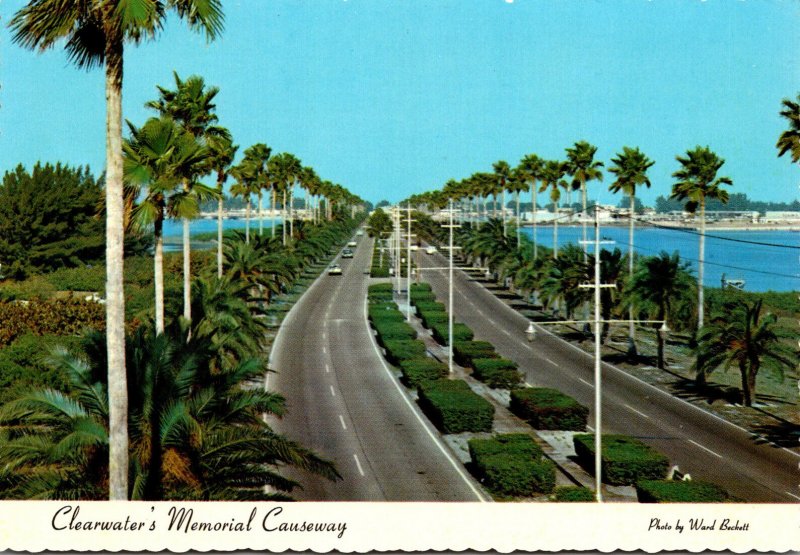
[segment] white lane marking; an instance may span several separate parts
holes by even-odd
[[[510,332],[507,330],[503,329],[502,332],[506,335],[510,337],[512,337]]]
[[[330,373],[330,368],[328,364],[329,363],[325,363],[325,369],[326,373]]]
[[[786,491],[785,493],[790,496],[796,499],[800,500],[800,496],[798,496],[790,492]]]
[[[645,418],[649,419],[650,417],[646,414],[642,412],[627,404],[624,404],[625,407],[634,412]]]
[[[330,391],[333,397],[334,396],[335,398],[336,394],[335,391],[332,385],[330,385]]]
[[[689,442],[704,450],[713,455],[719,458],[724,458],[723,456],[715,452],[695,441],[691,439],[688,439]]]
[[[589,432],[594,432],[594,428],[592,426],[586,425],[587,430],[591,431]]]
[[[342,426],[344,430],[347,430],[347,427],[344,420],[342,415],[339,415],[339,419]]]
[[[408,396],[402,388],[394,375],[387,365],[377,345],[374,335],[370,331],[369,335],[371,344],[385,372],[407,406],[431,439],[450,463],[458,475],[470,489],[480,502],[486,502],[485,498],[464,473],[460,464],[455,461],[445,448],[442,443],[431,431],[428,425],[425,421],[415,409]],[[364,323],[368,328],[369,326],[367,315],[367,303],[365,301],[363,313]]]
[[[365,474],[363,470],[359,460],[357,454],[353,454],[353,456],[357,466],[357,468],[361,476],[365,476]]]
[[[324,341],[327,341],[327,333],[325,332],[324,331],[322,337]]]
[[[554,366],[558,366],[555,362],[550,359],[545,357],[545,360],[549,363]]]
[[[327,355],[327,347],[323,346],[322,350],[323,354]]]
[[[586,385],[590,387],[594,387],[593,384],[587,381],[582,378],[578,378],[579,381]]]

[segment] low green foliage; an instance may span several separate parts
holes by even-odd
[[[424,342],[417,340],[387,340],[384,345],[387,360],[394,365],[398,366],[405,360],[421,358],[425,356],[426,348]]]
[[[401,361],[400,365],[403,375],[403,382],[408,386],[412,388],[417,388],[421,382],[434,380],[446,377],[449,371],[448,366],[432,358],[426,357]]]
[[[425,301],[416,303],[415,304],[418,314],[428,311],[445,312],[446,314],[446,309],[444,303],[432,301]]]
[[[36,299],[24,302],[0,302],[0,349],[21,335],[29,333],[35,335],[55,334],[60,335],[76,335],[88,328],[102,331],[105,327],[105,306],[95,302],[70,298],[66,299],[42,300]]]
[[[574,486],[560,486],[555,488],[553,497],[556,502],[593,502],[596,500],[594,492],[586,487]]]
[[[454,380],[440,379],[419,384],[419,405],[436,427],[444,433],[479,432],[490,432],[492,427],[494,408],[487,400],[473,392],[467,383],[462,380]]]
[[[430,329],[432,325],[439,323],[448,323],[448,314],[443,311],[422,311],[419,315],[422,323],[425,328]]]
[[[416,292],[427,291],[431,291],[432,289],[430,284],[426,282],[422,282],[418,283],[412,283],[411,287],[412,297]]]
[[[400,323],[405,322],[405,316],[399,310],[393,309],[383,309],[385,310],[369,311],[368,316],[369,320],[374,324],[378,322],[391,322]]]
[[[473,331],[465,324],[461,323],[453,323],[452,334],[454,344],[457,342],[469,341],[473,339],[474,335]],[[445,323],[431,323],[431,329],[433,333],[433,337],[440,345],[448,345],[449,331],[449,325]]]
[[[472,360],[473,376],[493,388],[512,389],[517,387],[523,382],[523,377],[521,373],[517,371],[518,365],[513,361],[503,358],[476,358]]]
[[[80,338],[51,335],[39,336],[28,333],[20,336],[0,351],[0,405],[19,397],[25,392],[40,388],[47,388],[65,391],[69,391],[69,380],[67,375],[60,369],[55,368],[46,361],[49,349],[57,344],[72,349],[76,349]]]
[[[499,358],[499,354],[497,354],[492,344],[486,341],[454,341],[453,349],[454,355],[454,360],[460,365],[466,367],[471,367],[473,359],[482,358]]]
[[[637,498],[640,503],[709,503],[730,502],[737,501],[723,488],[713,483],[701,481],[663,480],[643,480],[636,483]]]
[[[468,444],[476,475],[493,493],[501,495],[520,496],[527,496],[551,492],[555,486],[555,465],[550,461],[543,458],[543,452],[530,435],[517,433],[498,435],[490,439],[470,439]]]
[[[416,290],[412,289],[411,294],[411,304],[415,306],[419,302],[436,302],[436,295],[432,291]]]
[[[405,322],[398,322],[387,320],[379,320],[373,321],[373,327],[377,330],[379,344],[385,347],[386,341],[395,340],[411,340],[416,339],[417,335],[416,331],[409,325]]]
[[[570,430],[581,431],[585,430],[589,411],[588,407],[583,406],[570,396],[566,395],[555,389],[543,388],[525,388],[512,391],[511,395],[510,410],[519,417],[527,421],[536,429],[549,430]]]
[[[628,435],[602,435],[602,482],[613,485],[632,485],[642,480],[659,480],[665,478],[669,467],[669,461],[666,457],[642,442]],[[579,464],[592,474],[594,471],[594,434],[580,434],[573,437],[575,449]]]

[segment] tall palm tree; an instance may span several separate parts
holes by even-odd
[[[223,274],[222,258],[223,246],[223,209],[224,195],[223,186],[229,175],[238,146],[234,145],[230,137],[219,136],[210,138],[208,142],[208,146],[210,155],[208,160],[211,170],[217,173],[217,191],[219,195],[218,201],[217,222],[217,274],[220,279]]]
[[[177,72],[173,72],[176,89],[172,90],[159,86],[159,99],[145,103],[146,107],[156,110],[163,116],[169,116],[178,123],[189,133],[198,140],[206,144],[211,137],[230,138],[229,131],[216,125],[218,119],[215,113],[216,106],[213,101],[220,90],[216,87],[207,87],[202,77],[193,75],[184,80],[180,78]],[[183,182],[183,188],[186,195],[186,205],[181,215],[183,236],[183,280],[184,318],[191,321],[191,252],[190,221],[200,212],[191,206],[192,200],[204,199],[212,195],[211,191],[197,183],[197,178],[210,172],[210,166],[207,162],[199,164],[194,171],[187,174]]]
[[[128,490],[127,449],[127,394],[124,345],[125,337],[123,275],[124,214],[122,144],[122,103],[123,47],[126,42],[136,44],[145,39],[152,39],[162,29],[168,10],[173,10],[194,29],[203,31],[211,41],[222,32],[224,18],[219,0],[145,0],[112,4],[101,0],[88,0],[80,2],[65,2],[61,0],[31,0],[28,4],[16,13],[8,24],[13,29],[13,41],[27,48],[45,51],[64,40],[70,60],[80,67],[87,68],[103,65],[105,70],[106,126],[106,195],[106,321],[109,394],[110,400],[110,463],[109,498],[113,500],[127,499]]]
[[[586,187],[587,183],[593,180],[602,181],[603,175],[600,169],[603,167],[603,162],[593,160],[598,148],[585,141],[580,141],[575,143],[573,147],[566,149],[567,156],[566,169],[567,173],[572,176],[571,189],[580,189],[582,201],[582,238],[584,251],[586,254],[588,248],[586,228],[587,194]],[[588,260],[588,254],[585,258]]]
[[[153,225],[155,242],[154,260],[155,312],[156,333],[163,333],[164,327],[163,238],[162,233],[164,219],[168,215],[178,215],[186,202],[186,191],[176,191],[176,187],[192,172],[197,164],[205,159],[208,151],[196,139],[168,117],[149,119],[140,129],[129,123],[131,138],[122,144],[125,155],[123,168],[126,181],[131,185],[128,194],[134,199],[140,196],[141,187],[147,187],[147,193],[133,210],[132,220],[141,230]]]
[[[644,312],[656,320],[668,321],[672,318],[673,310],[676,306],[687,299],[697,285],[690,272],[688,263],[682,263],[677,251],[670,255],[666,252],[662,251],[659,255],[650,257],[640,258],[637,263],[637,268],[629,282],[626,291],[630,301],[640,312]],[[663,370],[666,366],[664,355],[664,339],[660,326],[656,324],[655,328],[657,337],[657,367]]]
[[[504,235],[507,234],[505,211],[506,207],[505,195],[507,187],[507,183],[510,177],[511,169],[509,165],[506,161],[501,160],[494,163],[493,167],[495,178],[497,183],[497,187],[500,191],[502,196],[501,204],[503,228]]]
[[[609,190],[614,193],[621,191],[628,195],[630,200],[629,217],[629,236],[628,263],[629,277],[632,277],[634,269],[634,235],[636,186],[643,185],[649,188],[651,183],[646,171],[655,163],[637,148],[633,149],[625,146],[622,152],[610,161],[614,164],[608,170],[616,176],[616,180],[609,186]],[[633,306],[629,310],[629,357],[636,358],[635,333]]]
[[[540,192],[550,189],[550,199],[554,207],[553,232],[553,253],[554,258],[558,258],[558,245],[557,241],[558,233],[558,222],[559,218],[558,209],[558,205],[561,195],[561,189],[566,187],[567,185],[563,179],[566,170],[563,162],[554,160],[550,160],[544,163],[542,170],[540,174],[541,185]]]
[[[744,406],[751,406],[755,399],[757,375],[762,367],[776,371],[782,378],[784,369],[790,370],[795,368],[800,360],[797,350],[791,346],[796,338],[796,333],[777,325],[777,318],[772,312],[762,316],[762,298],[752,303],[737,299],[724,305],[721,312],[713,318],[711,322],[701,330],[698,339],[696,369],[699,384],[705,383],[705,377],[719,366],[723,366],[727,369],[735,365],[740,372],[742,397]],[[792,340],[792,344],[781,340]]]
[[[269,185],[268,163],[271,155],[271,148],[263,143],[256,143],[244,151],[244,157],[253,173],[253,188],[257,195],[258,201],[259,231],[259,236],[263,235],[263,206],[262,202],[263,192]]]
[[[541,178],[544,162],[540,157],[535,154],[528,154],[523,157],[517,168],[520,175],[525,181],[531,183],[530,192],[531,190],[532,216],[532,230],[533,256],[535,260],[538,256],[537,235],[537,192],[538,190],[537,183]]]
[[[704,324],[704,258],[705,236],[705,208],[707,199],[715,199],[727,204],[729,197],[729,193],[720,187],[724,185],[732,185],[732,180],[728,177],[717,177],[717,173],[725,161],[707,147],[696,146],[693,150],[687,151],[686,156],[676,156],[677,161],[682,165],[673,175],[679,181],[673,185],[671,197],[680,200],[686,200],[685,208],[686,212],[695,213],[699,207],[700,213],[699,253],[698,276],[698,331]]]
[[[239,197],[245,200],[246,206],[246,221],[245,232],[246,242],[250,242],[251,196],[256,186],[256,177],[255,170],[246,158],[241,161],[241,162],[230,170],[230,175],[236,180],[235,184],[231,186],[230,191],[234,197]]]

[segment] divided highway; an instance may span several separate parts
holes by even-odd
[[[722,485],[734,495],[752,502],[800,502],[800,454],[762,442],[748,432],[713,415],[639,380],[608,364],[603,365],[603,433],[624,433],[646,440],[695,479],[704,478]],[[454,312],[456,319],[470,326],[478,338],[491,341],[502,355],[519,363],[527,381],[530,385],[557,388],[590,407],[594,406],[594,358],[539,327],[536,339],[529,344],[524,332],[530,321],[501,301],[461,270],[454,274]],[[423,274],[441,301],[447,302],[448,284],[446,271],[431,270]],[[428,255],[419,252],[416,260],[421,267],[444,267],[448,261],[442,254]]]
[[[352,259],[338,260],[343,270],[342,276],[322,275],[302,297],[285,318],[273,347],[269,366],[278,372],[268,376],[268,388],[281,393],[287,398],[288,415],[271,423],[275,429],[336,463],[343,480],[332,482],[298,471],[289,474],[305,488],[291,493],[298,500],[376,501],[485,501],[479,488],[443,443],[435,430],[422,416],[386,366],[371,334],[366,318],[366,295],[369,278],[364,272],[370,265],[372,240],[363,235]]]

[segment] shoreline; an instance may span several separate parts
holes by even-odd
[[[706,230],[721,231],[779,231],[800,232],[800,223],[784,224],[749,223],[738,225],[731,222],[724,223],[706,223]],[[699,231],[700,229],[699,225],[692,223],[672,222],[654,221],[652,222],[643,222],[639,225],[637,225],[637,229],[646,229],[646,226],[653,225],[663,229],[677,229]],[[629,224],[618,222],[600,222],[600,227],[627,228]],[[572,223],[566,224],[560,223],[559,228],[578,228],[582,227],[580,223]],[[552,227],[552,222],[539,222],[536,227]],[[532,228],[533,224],[529,222],[523,222],[520,228]],[[587,222],[587,226],[594,224]]]

